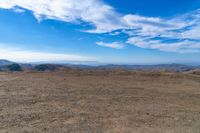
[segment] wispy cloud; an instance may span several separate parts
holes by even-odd
[[[100,46],[112,48],[116,49],[120,49],[124,48],[124,45],[122,43],[118,42],[104,43],[106,42],[97,42],[96,44]]]
[[[89,57],[80,55],[69,54],[65,54],[49,53],[41,52],[29,51],[21,49],[7,48],[3,47],[3,49],[1,46],[0,51],[0,59],[6,59],[19,62],[32,62],[45,61],[49,62],[60,61],[92,61],[97,60],[93,57]]]
[[[15,8],[14,11],[18,13],[24,13],[26,11],[24,10],[19,8]]]
[[[74,23],[81,23],[81,21],[87,22],[91,24],[91,25],[95,27],[94,29],[87,30],[87,32],[96,33],[102,33],[112,31],[116,29],[123,28],[121,21],[120,23],[120,18],[118,13],[116,13],[112,7],[99,0],[82,0],[84,1],[76,0],[27,0],[29,1],[23,0],[1,0],[0,3],[0,7],[8,9],[9,8],[15,8],[20,7],[29,10],[33,11],[33,13],[38,20],[45,19],[53,19]]]
[[[167,42],[159,40],[154,40],[150,38],[138,37],[131,37],[133,38],[129,38],[127,42],[128,43],[136,46],[142,48],[157,49],[161,51],[173,52],[182,53],[189,53],[200,52],[200,43],[195,41],[191,41],[187,40],[183,41]]]
[[[9,9],[14,7],[15,6],[13,2],[9,0],[1,0],[0,3],[0,8],[2,8]]]
[[[91,33],[108,33],[113,36],[116,30],[117,34],[124,33],[128,35],[127,43],[129,43],[138,47],[152,49],[157,49],[162,51],[177,52],[181,53],[184,52],[200,52],[200,9],[184,14],[170,18],[151,17],[138,15],[134,14],[123,14],[118,12],[111,6],[100,0],[40,0],[0,0],[0,8],[9,9],[13,9],[22,8],[27,10],[31,10],[35,16],[38,20],[49,19],[53,19],[73,23],[80,24],[83,22],[90,24],[92,28],[90,29],[82,29],[83,31]],[[113,46],[122,46],[115,42],[109,44],[101,42],[98,45],[117,48]],[[176,41],[172,40],[176,39]]]

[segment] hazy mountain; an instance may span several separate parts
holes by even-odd
[[[160,70],[175,71],[179,72],[188,71],[198,68],[200,68],[199,66],[194,66],[179,64],[166,64],[150,65],[114,65],[113,64],[109,65],[100,66],[97,68],[101,68],[116,69],[122,69],[137,70]]]
[[[15,62],[8,61],[10,60],[0,59],[0,66],[10,65],[14,63]]]
[[[200,69],[200,66],[196,66],[179,64],[167,64],[149,65],[125,65],[127,64],[121,65],[113,64],[101,65],[96,62],[86,62],[88,63],[82,62],[73,62],[69,63],[65,62],[59,62],[55,63],[49,64],[44,63],[32,64],[26,64],[18,63],[23,70],[34,70],[43,71],[50,70],[48,71],[56,70],[60,68],[69,68],[88,69],[118,69],[137,70],[162,70],[167,71],[184,72],[189,71],[197,69]],[[1,71],[7,70],[9,65],[15,64],[17,64],[8,60],[1,59],[0,62],[0,67]]]

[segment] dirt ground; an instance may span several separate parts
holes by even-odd
[[[47,72],[32,72],[10,73],[0,73],[0,132],[3,133],[87,133],[200,133],[200,76],[189,74],[182,74],[161,72],[139,72],[111,71],[102,71],[69,71]]]

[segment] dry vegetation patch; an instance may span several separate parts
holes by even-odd
[[[71,69],[52,72],[31,72],[9,73],[0,73],[0,132],[20,132],[51,132],[94,133],[142,133],[158,133],[162,132],[171,133],[200,133],[200,76],[195,74],[183,73],[147,71],[103,70],[75,70]]]

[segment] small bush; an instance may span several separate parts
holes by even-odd
[[[47,64],[41,64],[43,65],[39,65],[35,66],[35,70],[38,71],[55,71],[56,70],[56,66]]]
[[[191,73],[195,75],[200,75],[200,70],[195,70]]]
[[[10,64],[12,65],[8,65],[7,67],[9,71],[22,71],[22,69],[20,65],[18,64]]]

